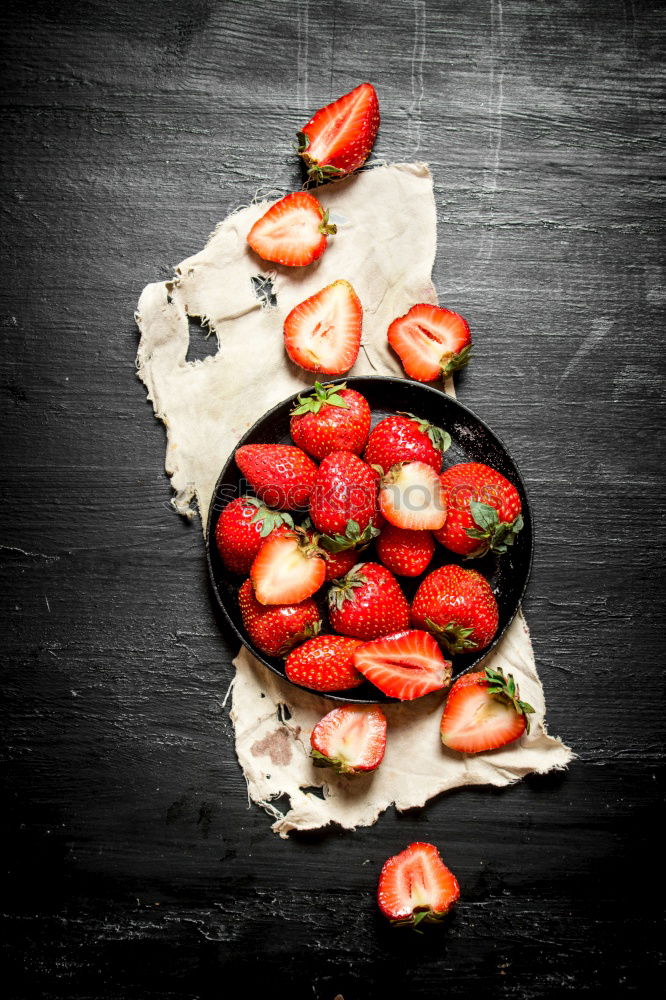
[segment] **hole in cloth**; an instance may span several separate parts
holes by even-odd
[[[292,714],[288,706],[284,703],[279,703],[277,707],[277,714],[278,720],[282,723],[288,722],[292,718]]]
[[[305,794],[310,794],[314,795],[323,800],[325,799],[323,787],[317,786],[306,786],[301,788],[301,791]]]
[[[254,293],[261,303],[263,308],[275,307],[277,304],[277,298],[274,291],[272,280],[269,276],[259,274],[251,277]]]
[[[199,317],[188,317],[189,337],[189,344],[186,361],[191,362],[197,360],[202,360],[207,357],[217,355],[218,347],[218,342],[214,331],[202,324]]]

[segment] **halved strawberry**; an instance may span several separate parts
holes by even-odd
[[[363,676],[354,668],[352,658],[359,641],[353,638],[337,635],[320,635],[307,641],[292,651],[287,658],[285,665],[286,676],[294,683],[320,692],[339,691],[356,687],[363,683]]]
[[[408,462],[393,466],[389,472],[382,480],[379,497],[380,510],[388,522],[398,527],[413,530],[435,530],[443,527],[447,515],[443,492],[439,478],[432,466],[422,462]]]
[[[345,705],[331,711],[318,722],[311,733],[312,757],[316,766],[330,766],[340,773],[352,775],[377,769],[384,756],[386,743],[387,720],[381,709],[375,705]]]
[[[292,445],[276,444],[253,444],[243,446],[236,451],[234,456],[236,463],[254,491],[268,506],[282,510],[296,510],[307,508],[317,472],[317,467],[310,457],[300,449]]]
[[[284,342],[287,353],[293,362],[308,371],[337,375],[347,372],[356,361],[361,341],[363,309],[359,299],[350,283],[345,280],[337,280],[297,305],[286,317],[284,325]]]
[[[292,604],[300,603],[315,593],[325,581],[326,569],[322,552],[304,533],[296,532],[283,527],[275,530],[262,547],[252,565],[250,575],[257,600],[261,605]]]
[[[248,579],[241,585],[238,596],[243,623],[252,642],[263,652],[272,657],[285,656],[295,645],[319,634],[321,627],[321,616],[315,600],[310,598],[298,604],[264,606],[258,602],[253,591],[252,582]]]
[[[445,706],[440,728],[442,742],[451,749],[468,754],[496,749],[518,739],[529,727],[528,715],[534,712],[532,706],[520,700],[518,689],[511,674],[506,677],[501,669],[495,670],[487,666],[484,671],[464,675],[452,687]]]
[[[422,921],[440,921],[460,897],[460,889],[456,878],[444,864],[436,847],[428,843],[417,842],[411,844],[403,851],[387,860],[381,871],[378,888],[378,904],[383,914],[393,922],[417,925]]]
[[[435,544],[432,533],[424,530],[412,530],[400,528],[388,523],[382,530],[376,542],[377,553],[382,563],[395,574],[411,577],[418,576],[423,573],[430,563],[434,554]]]
[[[429,633],[418,630],[408,630],[360,645],[354,653],[354,665],[366,678],[386,695],[404,701],[410,701],[447,686],[451,678],[451,663],[445,659],[436,641]]]
[[[247,236],[247,242],[262,259],[288,266],[305,266],[320,258],[327,246],[327,237],[337,232],[336,226],[328,222],[328,211],[324,211],[319,202],[310,193],[300,191],[288,195],[277,202],[254,224]]]
[[[359,168],[366,160],[373,146],[380,123],[379,105],[376,92],[370,83],[363,83],[337,100],[317,111],[299,133],[299,152],[307,168],[309,178],[318,182],[328,179],[340,178]]]
[[[464,318],[451,310],[427,304],[416,304],[404,315],[394,320],[388,328],[388,341],[399,356],[407,375],[419,381],[428,382],[441,376],[445,377],[454,371],[465,366],[469,361],[472,341],[469,326]]]

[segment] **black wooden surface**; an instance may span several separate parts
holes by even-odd
[[[14,998],[332,997],[538,997],[631,995],[648,982],[660,964],[658,873],[661,839],[656,819],[663,740],[663,649],[660,620],[663,371],[660,354],[666,283],[662,275],[664,8],[659,2],[546,0],[216,3],[204,0],[151,0],[57,3],[37,0],[4,8],[2,132],[2,535],[3,871],[3,984]],[[218,220],[261,188],[288,190],[300,181],[291,140],[313,110],[366,78],[377,84],[383,115],[375,159],[427,159],[435,176],[440,236],[434,278],[443,303],[466,315],[476,336],[475,361],[459,383],[459,395],[508,443],[528,483],[536,520],[537,554],[526,607],[548,700],[550,730],[567,738],[579,756],[568,774],[529,778],[508,790],[463,789],[404,816],[388,812],[372,828],[277,839],[260,809],[248,807],[224,702],[233,650],[219,630],[210,602],[200,533],[169,511],[162,427],[154,421],[132,369],[137,339],[131,315],[141,287],[199,248]],[[381,862],[414,838],[436,841],[461,882],[463,898],[450,924],[419,937],[383,926],[372,898]]]

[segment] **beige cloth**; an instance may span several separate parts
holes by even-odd
[[[351,374],[402,374],[400,364],[387,346],[386,331],[391,320],[419,301],[437,302],[431,277],[436,245],[436,216],[431,176],[425,163],[409,163],[378,167],[346,181],[321,187],[316,194],[338,226],[338,233],[319,262],[298,271],[276,266],[270,273],[278,305],[264,308],[253,287],[252,276],[269,273],[248,248],[245,235],[270,203],[253,204],[230,215],[217,228],[203,250],[178,265],[173,282],[149,284],[141,295],[136,316],[141,335],[136,365],[156,414],[167,428],[166,468],[175,491],[173,504],[180,513],[192,517],[197,507],[204,524],[218,473],[242,434],[272,405],[313,383],[312,377],[289,362],[283,348],[282,327],[285,316],[297,303],[339,277],[351,281],[364,307],[363,347]],[[521,696],[536,708],[530,734],[506,749],[469,758],[442,748],[437,734],[443,696],[436,693],[411,704],[387,706],[389,733],[385,760],[376,773],[351,780],[314,767],[309,758],[309,735],[313,726],[335,703],[295,688],[271,673],[243,649],[235,660],[231,716],[235,725],[236,749],[252,799],[274,816],[273,830],[285,837],[291,829],[314,829],[334,822],[348,828],[370,824],[392,803],[400,810],[420,806],[439,792],[464,784],[508,784],[528,773],[565,767],[573,755],[568,748],[545,732],[544,701],[525,621],[520,613],[491,657],[493,665],[512,672],[520,685]],[[219,352],[203,361],[185,362],[189,341],[188,316],[199,317],[218,337]],[[285,795],[291,803],[286,815],[271,803]]]

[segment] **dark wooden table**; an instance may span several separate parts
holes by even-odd
[[[3,526],[1,558],[3,633],[3,944],[12,998],[332,997],[501,997],[614,996],[636,993],[660,965],[655,882],[663,860],[656,810],[661,769],[663,646],[658,610],[663,530],[660,424],[664,394],[660,324],[666,292],[662,269],[664,6],[656,2],[549,0],[216,3],[209,0],[123,0],[61,4],[37,0],[4,10],[2,280]],[[579,754],[569,773],[529,779],[507,790],[462,789],[403,816],[390,811],[369,829],[276,839],[263,812],[248,806],[224,702],[234,650],[218,627],[208,591],[200,531],[170,512],[162,432],[132,371],[137,338],[131,313],[144,283],[170,276],[173,264],[201,247],[218,220],[261,188],[291,189],[300,182],[292,136],[313,110],[365,79],[376,83],[383,115],[375,159],[426,159],[435,177],[440,236],[435,278],[442,302],[466,315],[476,336],[475,361],[459,383],[459,395],[505,439],[527,479],[536,517],[537,554],[526,607],[549,704],[549,723]],[[386,928],[376,913],[373,892],[382,860],[414,839],[434,839],[461,880],[463,899],[449,925],[419,936]],[[193,357],[212,349],[201,336],[193,345]]]

